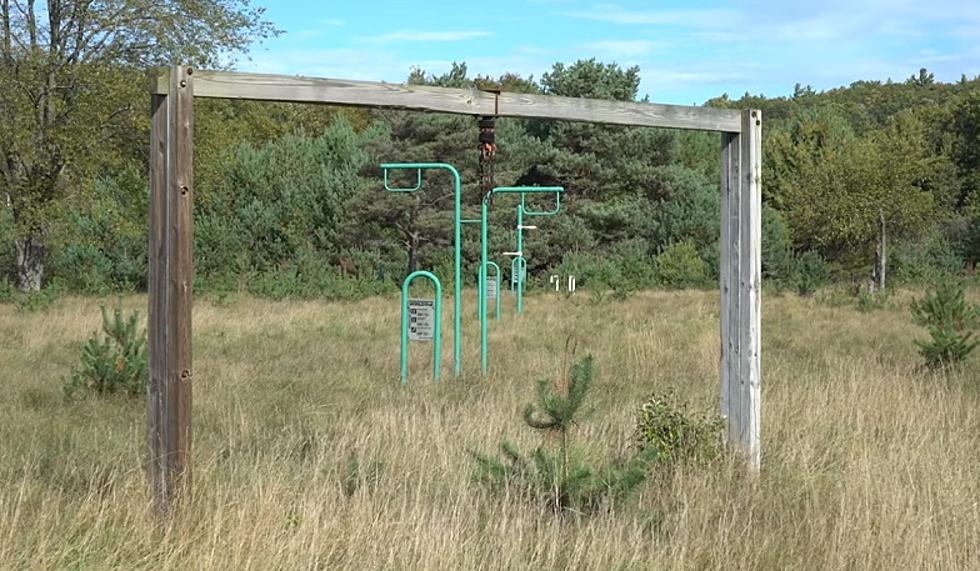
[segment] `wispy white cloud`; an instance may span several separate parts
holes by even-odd
[[[620,6],[608,5],[598,5],[590,9],[578,11],[564,11],[559,14],[567,17],[616,24],[639,25],[681,26],[689,28],[726,28],[731,27],[739,21],[741,16],[738,12],[726,9],[699,9],[635,10],[625,9]]]
[[[334,29],[342,27],[346,25],[346,21],[339,18],[324,18],[315,22],[314,27],[300,30],[294,33],[297,37],[304,38],[310,38],[322,36],[327,29]]]
[[[656,52],[665,52],[672,44],[665,42],[660,42],[638,39],[640,40],[602,40],[585,43],[581,45],[581,49],[588,51],[593,55],[617,58],[635,58],[649,55]]]
[[[400,30],[383,34],[358,38],[358,41],[375,44],[386,44],[408,42],[456,42],[493,36],[490,32],[476,30],[442,31]]]

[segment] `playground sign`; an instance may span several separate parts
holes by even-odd
[[[409,339],[413,341],[428,341],[434,339],[435,321],[435,300],[431,299],[409,299],[408,303],[409,307]]]

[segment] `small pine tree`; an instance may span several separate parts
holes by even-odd
[[[622,463],[613,463],[598,470],[592,468],[577,457],[571,443],[571,429],[576,423],[593,385],[594,367],[591,356],[587,356],[571,367],[570,374],[560,376],[557,383],[550,383],[546,380],[538,380],[536,403],[528,406],[524,412],[525,423],[530,427],[545,433],[544,442],[529,456],[524,456],[515,445],[507,441],[501,442],[502,459],[474,452],[473,455],[477,464],[477,479],[496,491],[505,491],[527,501],[543,503],[559,514],[567,512],[586,514],[596,511],[606,500],[624,496],[646,480],[650,467],[656,459],[657,450],[651,448]]]
[[[965,360],[980,342],[971,340],[980,317],[980,307],[966,302],[964,287],[946,278],[922,299],[913,301],[911,308],[914,322],[928,331],[931,339],[925,341],[915,340],[929,368],[944,368],[953,366]]]
[[[137,311],[125,318],[121,306],[115,307],[111,319],[104,306],[101,306],[102,329],[92,334],[82,349],[80,367],[74,370],[65,385],[65,393],[70,398],[83,391],[99,395],[123,393],[133,397],[145,394],[148,382],[148,368],[146,348],[146,333],[138,329],[140,319]]]

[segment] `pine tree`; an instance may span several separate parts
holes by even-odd
[[[583,410],[593,384],[594,364],[591,356],[587,356],[571,367],[568,375],[562,374],[554,384],[544,379],[537,382],[536,402],[524,410],[524,421],[529,427],[546,433],[542,443],[527,457],[510,441],[501,442],[502,459],[475,452],[478,480],[488,485],[492,490],[508,492],[529,503],[547,505],[557,514],[567,513],[589,514],[600,508],[606,500],[613,500],[629,493],[646,480],[652,465],[657,460],[658,450],[651,447],[624,462],[612,463],[597,470],[582,461],[575,452],[571,440],[572,430]]]
[[[125,317],[121,305],[114,308],[111,319],[103,305],[101,309],[103,323],[101,332],[94,332],[82,349],[80,367],[73,370],[64,387],[66,396],[72,397],[81,391],[94,393],[98,395],[124,393],[129,396],[139,396],[145,394],[149,378],[145,331],[139,330],[140,317],[137,311]]]
[[[980,307],[966,302],[964,288],[950,280],[944,280],[923,299],[913,301],[911,309],[915,323],[927,329],[931,337],[928,341],[915,340],[929,368],[943,368],[952,366],[966,359],[980,342],[971,340],[980,317]]]

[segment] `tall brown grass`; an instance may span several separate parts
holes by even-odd
[[[407,388],[398,386],[397,302],[393,297],[355,303],[271,302],[242,297],[218,305],[202,301],[195,306],[194,488],[176,513],[161,522],[150,508],[144,478],[144,403],[125,399],[63,401],[60,386],[87,334],[99,325],[98,300],[68,299],[39,314],[0,305],[0,569],[980,569],[980,360],[975,354],[960,372],[946,376],[922,372],[913,339],[919,335],[902,302],[868,314],[790,296],[764,299],[763,473],[746,477],[736,457],[711,468],[683,466],[650,482],[629,499],[592,518],[561,517],[494,497],[473,482],[469,449],[491,450],[505,436],[526,447],[536,438],[520,419],[520,408],[532,398],[533,380],[556,374],[568,335],[597,359],[595,410],[578,429],[577,439],[593,457],[627,454],[636,408],[650,392],[671,389],[696,409],[715,410],[718,399],[718,328],[716,292],[650,293],[594,304],[584,292],[569,300],[543,295],[528,298],[526,314],[491,323],[491,376],[480,380],[472,299],[465,314],[464,379],[431,383],[426,345],[413,346],[412,379]],[[451,372],[451,337],[446,338],[444,371]],[[124,304],[144,311],[145,298],[131,297]],[[367,476],[371,463],[381,463],[377,479]]]

